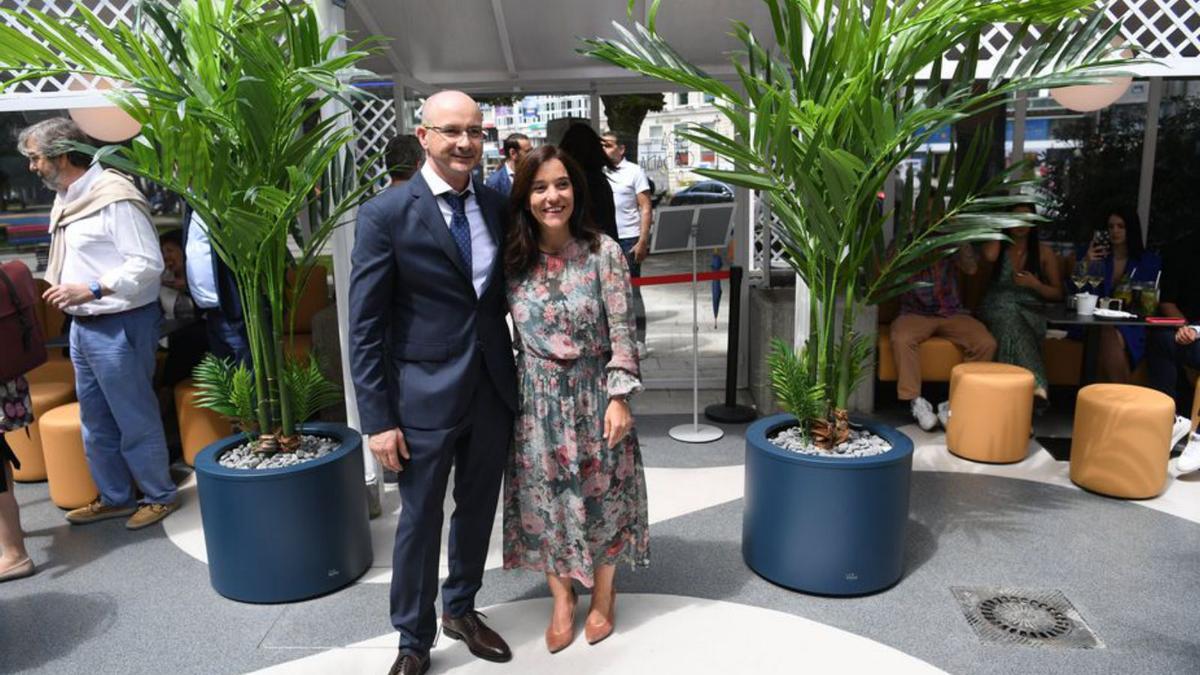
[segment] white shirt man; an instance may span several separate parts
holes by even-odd
[[[51,212],[51,252],[46,278],[51,285],[43,296],[48,303],[74,316],[69,336],[84,445],[90,472],[100,494],[92,503],[68,512],[67,520],[75,525],[128,516],[127,529],[141,529],[161,520],[177,508],[176,490],[168,470],[168,453],[153,379],[162,313],[158,300],[164,261],[145,198],[126,176],[104,170],[70,147],[89,141],[74,122],[65,118],[50,118],[24,129],[18,139],[18,149],[29,161],[29,169],[58,194]]]
[[[648,200],[650,188],[647,176],[640,166],[623,158],[616,166],[608,170],[607,174],[613,191],[618,235],[620,239],[639,239],[642,235],[642,212],[638,197],[644,194]]]
[[[66,240],[66,254],[62,265],[61,284],[88,284],[96,281],[111,293],[84,303],[64,307],[63,312],[78,316],[89,316],[122,312],[157,301],[164,267],[158,237],[152,224],[143,212],[128,201],[118,201],[102,209],[93,215],[76,220],[61,231]],[[58,195],[58,199],[68,203],[78,199],[87,193],[104,170],[100,165],[93,165],[78,179]]]

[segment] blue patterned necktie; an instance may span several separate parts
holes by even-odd
[[[461,193],[447,192],[441,195],[451,207],[452,211],[450,222],[450,231],[459,251],[460,256],[469,274],[473,274],[470,224],[465,213],[465,202],[470,190]]]

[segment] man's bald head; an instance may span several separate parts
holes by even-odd
[[[482,113],[476,101],[464,92],[453,90],[442,90],[427,98],[422,107],[422,124],[438,126],[442,124],[438,119],[448,114],[455,115],[465,114],[482,120]]]
[[[470,173],[481,160],[483,143],[482,114],[478,104],[468,95],[460,91],[447,90],[439,92],[427,98],[422,108],[422,125],[417,130],[417,137],[425,151],[428,165],[456,191],[463,191],[469,183]]]

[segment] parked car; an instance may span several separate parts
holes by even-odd
[[[672,206],[698,204],[732,202],[735,198],[733,188],[727,184],[717,181],[701,181],[675,193],[668,204]]]

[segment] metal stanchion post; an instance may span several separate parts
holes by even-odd
[[[740,329],[740,291],[743,275],[743,269],[736,265],[730,267],[730,304],[728,328],[725,399],[724,403],[708,405],[705,410],[705,416],[712,421],[722,423],[744,423],[754,420],[757,416],[756,410],[748,406],[738,405],[736,400],[738,373],[739,339]]]

